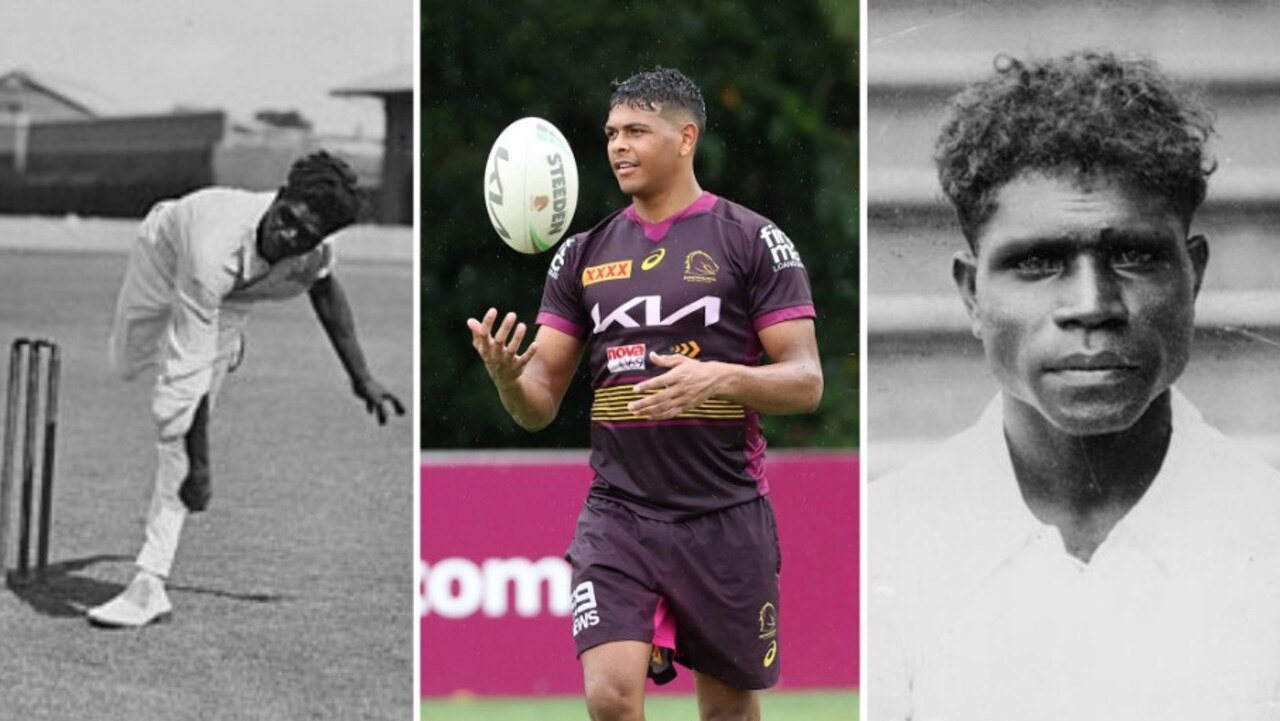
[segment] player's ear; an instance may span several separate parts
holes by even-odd
[[[971,322],[971,332],[977,338],[981,339],[981,319],[976,297],[977,258],[971,250],[964,250],[956,253],[953,257],[952,275]]]
[[[1207,239],[1202,235],[1195,235],[1187,241],[1187,249],[1191,259],[1194,276],[1194,292],[1197,297],[1201,286],[1209,258],[1209,248]]]
[[[699,136],[699,130],[697,124],[693,122],[685,122],[681,128],[681,141],[680,154],[682,157],[692,154],[696,148],[697,143]]]

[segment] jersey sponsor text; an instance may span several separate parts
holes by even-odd
[[[575,638],[581,631],[599,624],[600,620],[596,597],[594,591],[594,584],[590,581],[584,581],[574,589],[572,597],[572,611],[574,619],[573,634]]]
[[[720,318],[721,299],[716,296],[704,296],[684,306],[667,316],[662,315],[662,297],[657,295],[648,295],[631,298],[602,319],[599,302],[591,307],[591,316],[594,323],[593,333],[598,334],[615,324],[625,328],[654,327],[670,326],[700,310],[703,310],[703,327],[708,327],[717,323]],[[636,307],[643,307],[644,312],[642,318],[638,320],[630,314]]]
[[[606,348],[606,357],[609,370],[615,373],[628,370],[640,370],[645,368],[646,356],[646,344],[632,344],[630,345],[610,347]]]
[[[569,250],[574,244],[578,236],[573,236],[564,241],[560,246],[553,257],[548,272],[548,276],[554,279],[558,279],[560,272],[566,261],[566,257]]]
[[[582,272],[581,280],[584,287],[600,282],[614,280],[623,280],[631,277],[632,265],[631,260],[606,263],[585,268]]]
[[[775,226],[771,224],[764,227],[760,230],[760,238],[764,240],[771,254],[774,272],[789,268],[803,268],[799,253],[788,236]]]

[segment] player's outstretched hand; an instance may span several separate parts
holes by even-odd
[[[717,383],[724,376],[717,364],[698,361],[681,355],[660,355],[651,351],[650,360],[655,366],[669,369],[660,375],[637,384],[634,389],[637,393],[650,394],[628,404],[628,410],[637,415],[656,420],[663,420],[673,418],[686,411],[700,406],[715,394]]]
[[[404,407],[400,400],[374,378],[353,380],[353,390],[356,396],[365,402],[367,411],[375,416],[380,426],[385,424],[388,418],[388,412],[387,405],[398,416],[402,416],[404,412]]]
[[[469,317],[466,324],[472,333],[472,344],[484,363],[491,378],[499,388],[515,383],[538,348],[536,341],[530,344],[523,354],[518,352],[528,329],[523,322],[516,324],[516,313],[507,313],[495,332],[493,328],[499,312],[491,307],[480,321]]]

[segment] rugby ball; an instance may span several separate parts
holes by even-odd
[[[491,147],[485,169],[484,194],[490,220],[495,230],[507,245],[522,253],[532,254],[550,249],[566,234],[576,208],[578,192],[578,171],[572,150],[560,131],[548,121],[535,117],[525,117],[507,126]]]

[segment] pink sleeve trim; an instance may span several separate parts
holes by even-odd
[[[789,320],[804,318],[816,318],[816,309],[811,305],[802,305],[781,309],[767,313],[754,319],[753,326],[757,332],[772,325]]]
[[[585,330],[571,321],[553,313],[543,311],[538,314],[536,318],[536,324],[548,326],[573,337],[585,340],[586,336]]]

